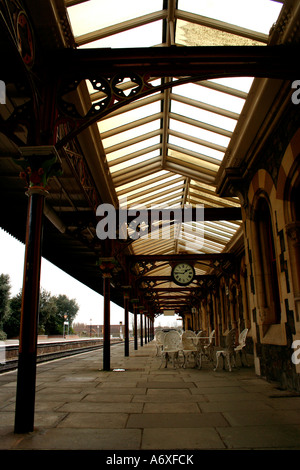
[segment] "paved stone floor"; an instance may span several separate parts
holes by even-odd
[[[39,365],[37,369],[37,381],[35,427],[34,432],[26,434],[13,434],[16,372],[0,374],[0,450],[122,450],[126,451],[161,450],[279,450],[300,450],[300,396],[284,391],[256,376],[253,367],[235,369],[231,372],[221,370],[214,372],[211,364],[205,363],[202,369],[161,367],[161,359],[157,357],[154,343],[149,343],[135,351],[131,348],[129,357],[124,357],[123,345],[113,346],[111,357],[111,372],[102,371],[102,351],[97,351]]]

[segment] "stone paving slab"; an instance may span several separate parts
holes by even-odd
[[[117,413],[95,412],[94,410],[89,412],[72,412],[67,415],[57,426],[59,428],[78,428],[113,429],[121,429],[125,428],[126,423],[128,419],[128,414],[124,413]]]
[[[140,387],[144,388],[146,387],[150,389],[185,389],[194,388],[195,384],[192,382],[164,381],[153,381],[149,380],[144,382],[138,382],[136,387]]]
[[[98,351],[45,364],[39,364],[37,368],[36,407],[34,432],[26,434],[13,434],[16,384],[16,372],[0,374],[0,449],[37,450],[132,450],[138,451],[171,449],[211,450],[300,449],[300,396],[279,390],[272,384],[255,375],[253,367],[236,369],[231,372],[221,370],[214,372],[211,363],[204,363],[202,369],[161,367],[161,359],[156,356],[156,348],[152,342],[134,351],[131,344],[130,357],[124,357],[123,345],[112,347],[111,352],[111,371],[102,371],[102,352]]]
[[[277,450],[300,449],[300,426],[290,425],[292,426],[284,425],[261,425],[259,426],[243,426],[223,428],[219,428],[217,429],[224,443],[228,449],[233,449],[270,450]]]
[[[72,429],[72,433],[69,428],[53,428],[45,431],[37,432],[23,438],[17,444],[15,448],[19,450],[23,449],[32,450],[117,450],[135,450],[140,448],[142,430],[114,429]]]
[[[200,409],[199,412],[194,414],[188,413],[166,413],[154,414],[146,413],[131,415],[130,416],[127,423],[127,428],[173,428],[192,428],[207,427],[228,426],[228,424],[221,413],[200,413]]]
[[[180,402],[168,403],[164,402],[158,402],[153,403],[153,402],[143,404],[143,413],[175,413],[179,414],[184,413],[197,413],[201,411],[197,403],[186,403]]]
[[[171,448],[175,450],[187,449],[196,450],[224,450],[226,447],[216,430],[212,428],[193,428],[192,429],[186,428],[159,428],[145,429],[143,433],[141,449],[146,450],[152,449],[161,450],[170,449],[170,442],[171,444]]]

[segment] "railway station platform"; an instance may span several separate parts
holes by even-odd
[[[102,371],[102,351],[98,350],[37,365],[35,428],[31,434],[14,434],[14,409],[16,382],[16,371],[0,374],[0,450],[105,451],[115,458],[122,452],[160,451],[162,455],[171,450],[180,455],[183,451],[187,455],[203,450],[300,450],[300,396],[295,393],[281,390],[276,386],[255,375],[254,366],[234,368],[232,372],[221,369],[214,372],[211,364],[205,362],[201,370],[190,367],[173,369],[171,365],[166,368],[156,353],[155,342],[150,342],[134,352],[132,344],[129,357],[124,357],[124,346],[120,344],[111,347],[111,371]]]

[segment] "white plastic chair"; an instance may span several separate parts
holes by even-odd
[[[225,358],[227,361],[229,371],[232,371],[231,362],[232,359],[235,364],[234,351],[234,349],[236,341],[235,339],[236,335],[236,329],[231,329],[233,330],[230,330],[226,337],[226,345],[225,349],[217,351],[216,354],[216,365],[214,369],[215,372],[219,366],[219,362],[221,355],[223,359],[223,369],[225,369]]]
[[[247,334],[248,334],[248,330],[246,327],[239,335],[239,340],[238,338],[239,343],[238,346],[235,347],[234,350],[235,353],[239,353],[240,357],[241,365],[243,365],[242,359],[242,355],[244,356],[246,365],[248,366],[249,365],[247,359],[246,351],[245,350]]]
[[[164,331],[160,330],[156,332],[155,337],[156,347],[157,351],[156,355],[159,356],[161,355],[163,347],[163,340],[166,333]]]
[[[179,353],[182,349],[182,344],[180,335],[177,330],[172,330],[168,332],[166,332],[164,337],[163,344],[162,355],[165,360],[165,368],[167,368],[168,361],[171,360],[174,368],[176,368],[176,363],[178,363],[178,357]]]
[[[198,359],[198,349],[197,345],[198,341],[197,335],[192,331],[190,330],[186,330],[182,335],[182,350],[184,358],[184,360],[183,367],[186,368],[188,362],[191,356],[193,356],[195,365],[195,368],[199,362]]]
[[[198,333],[199,340],[198,344],[199,354],[199,358],[200,362],[202,362],[202,357],[206,357],[205,358],[210,361],[213,361],[214,343],[215,330],[212,330],[209,336],[208,337],[204,336],[202,336],[203,332]],[[201,368],[201,363],[200,365]]]

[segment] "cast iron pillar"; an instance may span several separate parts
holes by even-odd
[[[140,345],[143,346],[143,310],[144,308],[142,306],[139,308],[140,312]]]
[[[124,322],[125,326],[124,345],[124,354],[125,356],[129,356],[129,302],[130,296],[129,292],[131,288],[131,286],[123,286],[124,304]]]
[[[146,345],[148,341],[148,321],[147,312],[145,312],[144,321],[144,341]]]
[[[14,433],[25,433],[34,431],[35,394],[36,378],[37,344],[39,308],[40,278],[42,242],[44,200],[47,194],[46,190],[48,179],[52,176],[61,174],[60,162],[54,148],[46,146],[47,147],[24,148],[22,152],[25,159],[16,161],[23,169],[20,175],[26,182],[28,201],[23,284],[20,325],[18,365]]]
[[[118,263],[113,257],[108,257],[104,258],[101,258],[98,263],[100,269],[102,273],[103,281],[103,293],[104,309],[103,313],[104,317],[104,327],[103,338],[104,342],[103,347],[103,370],[108,371],[110,370],[110,286],[111,280],[113,276],[113,272],[115,268]]]
[[[137,327],[137,314],[138,304],[139,300],[137,299],[132,299],[131,302],[133,303],[134,315],[134,350],[138,350],[138,344]]]
[[[26,237],[24,269],[24,273],[20,327],[19,348],[16,401],[15,418],[15,433],[21,433],[32,432],[34,428],[35,393],[36,373],[37,343],[38,320],[39,306],[40,277],[43,216],[44,194],[36,192],[33,189],[29,194]]]
[[[110,283],[111,275],[107,273],[103,273],[103,286],[104,308],[104,336],[103,359],[103,370],[108,371],[110,370]]]

